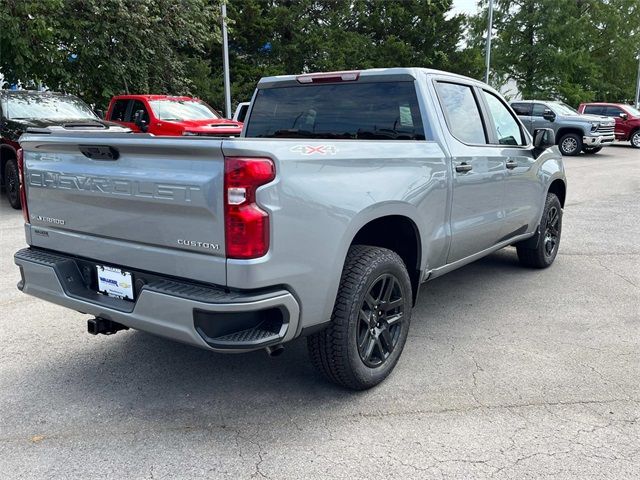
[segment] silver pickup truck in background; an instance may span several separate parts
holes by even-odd
[[[487,85],[468,78],[439,71],[415,68],[396,68],[264,78],[258,83],[240,139],[57,133],[24,134],[20,162],[28,247],[14,254],[22,277],[18,287],[24,292],[93,316],[88,331],[108,334],[131,327],[218,352],[240,352],[262,349],[277,355],[290,340],[306,335],[312,363],[330,380],[352,389],[365,389],[380,383],[396,365],[407,337],[412,311],[421,284],[507,246],[514,245],[522,265],[541,269],[552,264],[558,252],[566,190],[562,160],[550,129],[535,130],[532,137],[502,97]]]
[[[563,155],[572,156],[577,155],[582,152],[587,153],[598,153],[605,145],[615,142],[615,119],[601,116],[582,114],[566,104],[558,101],[546,101],[533,100],[529,101],[515,101],[510,104],[523,123],[532,134],[535,129],[544,128],[549,128],[554,131],[557,145]]]

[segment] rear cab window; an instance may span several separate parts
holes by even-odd
[[[529,116],[531,115],[532,105],[529,103],[512,103],[511,106],[516,114],[520,116]]]
[[[245,137],[264,138],[350,139],[371,140],[426,140],[414,81],[399,81],[389,82],[375,81],[373,82],[332,83],[275,87],[259,89],[255,97],[251,113],[247,120]]]
[[[117,100],[115,101],[109,120],[115,121],[124,122],[129,100]]]
[[[604,115],[604,108],[603,106],[595,105],[586,105],[584,109],[584,114],[603,115]]]
[[[484,145],[488,143],[485,127],[481,115],[479,106],[472,87],[468,85],[438,81],[436,84],[436,88],[441,105],[444,112],[447,125],[452,135],[460,141],[466,144],[475,145]]]

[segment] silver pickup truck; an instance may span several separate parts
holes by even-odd
[[[139,329],[217,352],[240,352],[262,349],[276,355],[288,341],[306,335],[312,361],[328,379],[352,389],[366,389],[382,381],[395,366],[403,349],[420,285],[504,247],[515,246],[521,264],[539,269],[552,265],[559,248],[566,183],[562,161],[550,129],[537,130],[532,137],[499,93],[479,81],[443,72],[416,68],[394,68],[263,78],[256,88],[241,138],[225,139],[114,134],[33,133],[22,136],[21,168],[27,247],[14,255],[22,277],[17,287],[26,293],[90,315],[89,332],[108,334],[127,328]]]
[[[615,119],[593,115],[582,114],[563,102],[531,100],[532,101],[515,101],[510,104],[527,129],[532,133],[535,129],[544,128],[549,128],[554,131],[556,140],[562,155],[572,156],[577,155],[581,152],[588,153],[597,153],[605,146],[615,141],[614,129],[615,125]]]

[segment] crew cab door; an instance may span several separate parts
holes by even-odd
[[[491,247],[499,240],[502,229],[504,213],[503,207],[505,168],[501,149],[490,145],[488,131],[484,118],[484,107],[478,96],[479,92],[473,84],[448,80],[435,80],[435,87],[449,134],[447,138],[452,158],[453,191],[450,216],[451,240],[447,263],[452,263]]]
[[[624,110],[619,107],[610,105],[611,106],[607,106],[603,114],[608,117],[613,117],[615,120],[615,134],[616,138],[620,138],[625,139],[629,137],[630,133],[630,123],[628,122],[629,116],[625,119],[621,117],[621,114],[625,114]]]
[[[552,128],[555,132],[554,126],[552,121],[544,117],[546,111],[552,110],[546,105],[541,103],[534,103],[532,105],[531,120],[532,118],[531,127],[529,130],[532,134],[535,129],[542,128]]]
[[[135,132],[142,132],[138,125],[136,125],[135,120],[135,116],[138,111],[142,111],[142,120],[146,122],[147,128],[146,133],[153,133],[151,126],[150,115],[149,110],[143,101],[139,100],[132,100],[127,115],[126,123],[125,124]]]
[[[489,135],[489,142],[494,145],[504,162],[505,173],[504,192],[504,220],[499,241],[503,241],[528,232],[533,229],[538,219],[540,200],[543,196],[542,185],[537,178],[535,167],[536,161],[530,141],[516,117],[501,98],[488,90],[482,89],[480,96],[486,106]]]

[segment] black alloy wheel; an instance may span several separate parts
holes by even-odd
[[[552,205],[547,212],[543,242],[544,253],[547,258],[552,258],[555,256],[557,247],[558,247],[560,234],[559,225],[560,215],[559,210],[556,205]]]
[[[403,324],[405,301],[401,286],[397,278],[393,274],[387,273],[377,278],[371,285],[365,297],[359,313],[359,320],[357,338],[358,352],[363,363],[370,368],[376,368],[382,365],[389,358],[396,346],[401,335]]]
[[[349,250],[346,258],[330,324],[322,330],[312,334],[307,339],[310,357],[315,367],[329,380],[339,385],[356,390],[368,389],[382,382],[396,366],[407,339],[413,304],[413,293],[411,281],[405,264],[396,252],[384,248],[365,245],[352,245]]]
[[[11,206],[15,209],[21,209],[20,188],[20,179],[17,165],[15,160],[11,159],[5,165],[5,175],[4,181],[7,197]]]
[[[518,258],[522,265],[533,268],[547,268],[553,263],[558,253],[561,238],[562,228],[562,206],[557,196],[553,193],[549,192],[546,199],[545,205],[538,228],[538,233],[533,237],[515,245],[517,249]]]

